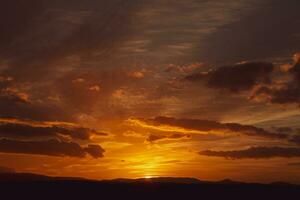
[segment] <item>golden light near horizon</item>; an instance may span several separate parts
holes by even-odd
[[[142,177],[140,176],[149,177],[158,176],[162,175],[160,173],[160,171],[165,169],[163,168],[165,167],[161,166],[161,162],[163,161],[161,157],[153,155],[154,156],[149,155],[149,157],[143,156],[142,156],[135,158],[132,165],[128,166],[129,169],[132,173],[137,174],[137,177]]]
[[[146,177],[151,177],[168,176],[170,171],[175,171],[180,165],[176,162],[183,159],[182,158],[184,155],[187,159],[190,153],[183,149],[183,152],[170,150],[172,149],[168,145],[158,144],[150,144],[146,143],[141,146],[130,146],[125,148],[130,149],[131,153],[124,152],[123,157],[124,161],[118,164],[111,164],[116,167],[113,169],[118,169],[123,171],[128,174],[126,176],[135,178]]]

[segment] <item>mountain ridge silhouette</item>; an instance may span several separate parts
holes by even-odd
[[[127,199],[189,199],[252,199],[290,199],[300,195],[300,186],[282,182],[276,182],[268,184],[254,183],[245,183],[233,181],[229,179],[214,182],[210,181],[203,181],[195,178],[177,177],[158,177],[148,178],[128,179],[124,178],[109,180],[96,180],[74,177],[54,177],[29,173],[2,173],[0,176],[0,197],[7,197],[3,199],[51,199],[99,199]]]

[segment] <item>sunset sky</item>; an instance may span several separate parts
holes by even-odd
[[[261,182],[284,181],[300,184],[300,0],[83,0],[3,0],[0,9],[0,171],[30,172],[55,176],[72,176],[98,179],[131,178],[164,176],[173,177],[193,177],[205,180],[215,180],[230,179],[249,182]]]

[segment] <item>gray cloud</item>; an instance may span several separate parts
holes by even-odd
[[[1,3],[0,14],[0,23],[2,27],[6,27],[0,32],[0,41],[1,45],[0,52],[4,53],[3,51],[12,43],[14,39],[25,31],[33,24],[35,20],[44,10],[43,1],[37,0],[27,0],[26,2],[21,0],[12,0],[8,1],[4,1]]]
[[[39,88],[41,83],[34,85],[29,82],[25,83],[15,79],[14,77],[6,76],[2,76],[2,81],[0,81],[0,106],[1,110],[0,117],[3,118],[22,118],[42,121],[43,120],[52,121],[56,120],[69,121],[73,119],[74,115],[73,111],[64,109],[62,104],[59,102],[50,100],[51,95],[53,95],[53,88],[45,87]],[[27,89],[23,89],[26,84]],[[36,86],[39,89],[35,89]]]
[[[230,159],[247,159],[245,158],[254,159],[261,159],[279,157],[284,157],[288,158],[295,157],[300,157],[300,148],[295,148],[289,147],[291,148],[275,147],[251,147],[251,148],[244,150],[224,151],[214,151],[208,150],[199,152],[200,155],[216,157],[222,157]]]
[[[84,149],[85,151],[92,156],[92,157],[97,158],[103,157],[103,154],[105,151],[101,146],[97,145],[89,145],[85,148]]]
[[[68,136],[74,139],[89,140],[91,135],[100,135],[104,136],[108,134],[106,134],[92,129],[81,127],[67,127],[55,125],[49,126],[35,126],[27,124],[9,123],[0,123],[0,135],[1,137],[12,138],[26,138],[24,139],[33,138],[52,137],[56,137],[60,135]]]
[[[296,144],[300,145],[300,135],[298,134],[299,135],[295,135],[291,137],[290,142],[292,142]]]
[[[62,157],[65,156],[82,158],[89,154],[95,158],[103,157],[104,150],[98,145],[91,145],[86,148],[82,147],[78,144],[73,142],[68,142],[60,141],[55,139],[42,141],[23,141],[4,139],[0,139],[0,152],[7,153],[33,154],[39,155],[56,156]]]
[[[258,60],[276,57],[287,57],[291,54],[299,50],[299,20],[300,15],[298,11],[300,4],[300,2],[296,0],[283,1],[279,0],[266,0],[268,1],[253,2],[254,8],[252,11],[243,16],[237,16],[238,20],[220,27],[213,33],[207,36],[205,40],[201,43],[199,43],[198,51],[193,51],[195,58],[200,58],[205,61],[224,62],[238,62],[241,60]]]
[[[208,87],[219,89],[226,89],[232,92],[237,92],[250,89],[254,86],[259,83],[270,83],[270,75],[274,68],[273,63],[259,62],[245,62],[247,63],[242,63],[229,66],[225,66],[217,68],[213,70],[208,71],[207,73],[203,73],[203,72],[190,75],[187,76],[186,79],[192,81],[204,81]]]
[[[145,8],[139,12],[140,19],[136,26],[137,32],[134,37],[126,46],[127,54],[132,57],[140,57],[152,60],[150,62],[173,62],[185,60],[202,61],[205,57],[202,52],[206,49],[201,46],[206,41],[208,36],[216,32],[225,25],[229,25],[243,17],[247,13],[256,8],[259,1],[253,0],[252,1],[246,0],[239,1],[229,0],[225,2],[222,0],[206,1],[208,0],[187,0],[183,2],[174,0],[155,0],[151,1],[147,1]]]
[[[148,120],[150,122],[160,125],[167,125],[181,127],[183,128],[196,130],[203,131],[213,131],[215,130],[230,131],[242,134],[244,135],[253,136],[263,137],[277,139],[284,139],[288,137],[286,134],[270,132],[264,129],[249,125],[244,125],[236,123],[222,123],[215,121],[208,120],[192,119],[178,119],[170,117],[156,117],[156,118]]]
[[[272,103],[281,104],[292,104],[294,103],[299,104],[300,102],[300,61],[298,60],[297,59],[291,68],[287,73],[291,76],[291,80],[287,81],[280,85],[278,84],[269,84],[260,86],[255,89],[250,99],[261,98],[261,97]]]
[[[56,75],[57,71],[61,71],[58,65],[63,61],[74,57],[85,63],[84,61],[98,60],[102,58],[108,59],[109,55],[113,55],[111,50],[115,49],[117,43],[121,42],[131,31],[131,20],[135,12],[135,9],[138,2],[134,0],[129,2],[121,0],[115,0],[109,1],[102,0],[98,1],[92,0],[71,3],[67,0],[59,1],[44,1],[30,0],[25,3],[18,0],[13,0],[1,7],[3,10],[1,19],[6,27],[11,27],[4,31],[0,36],[0,41],[8,41],[8,44],[0,47],[0,55],[7,64],[8,68],[2,72],[26,80],[41,80],[42,77],[51,77]],[[66,70],[71,69],[66,66]],[[35,73],[31,73],[34,69]]]

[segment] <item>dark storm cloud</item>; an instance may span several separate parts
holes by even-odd
[[[29,102],[19,98],[19,96],[11,95],[4,95],[0,96],[0,106],[1,110],[0,117],[3,118],[20,118],[36,120],[41,121],[45,120],[50,121],[56,120],[67,121],[74,120],[73,115],[74,113],[68,110],[62,108],[62,106],[48,102],[43,103],[41,102]]]
[[[244,63],[237,64],[230,66],[225,66],[217,68],[206,73],[198,73],[186,76],[186,79],[192,81],[202,81],[206,82],[207,86],[212,88],[219,89],[224,89],[228,90],[232,92],[237,92],[250,89],[254,86],[259,83],[270,83],[270,75],[274,67],[272,63],[260,62],[246,62]]]
[[[67,0],[51,2],[52,1],[44,1],[30,0],[25,2],[18,0],[12,0],[11,2],[1,6],[2,13],[1,22],[5,28],[0,36],[0,41],[9,41],[0,47],[0,57],[7,63],[8,67],[4,72],[19,77],[23,79],[32,80],[53,74],[56,70],[57,63],[71,56],[80,57],[82,61],[89,57],[89,62],[95,55],[98,59],[104,55],[110,55],[116,44],[126,37],[130,31],[131,19],[134,13],[135,7],[138,1],[130,1],[117,0],[107,1],[103,0],[97,1],[94,0],[70,2]],[[33,69],[35,73],[32,73]]]
[[[0,139],[0,152],[6,153],[10,153],[33,154],[39,155],[58,156],[63,156],[76,157],[83,158],[88,154],[96,158],[103,157],[104,150],[100,146],[96,145],[90,146],[86,148],[82,147],[78,144],[73,142],[68,142],[60,141],[55,139],[42,141],[23,141],[4,139]]]
[[[191,138],[191,135],[186,134],[174,133],[172,134],[165,135],[161,134],[150,134],[146,139],[146,141],[151,143],[163,140],[177,140],[187,138]]]
[[[287,138],[287,134],[276,133],[270,132],[264,129],[249,125],[244,125],[236,123],[222,123],[215,121],[208,120],[192,119],[178,119],[170,117],[156,117],[156,118],[149,120],[149,121],[158,125],[167,125],[185,128],[185,129],[189,129],[203,131],[229,131],[238,133],[250,136],[255,136],[278,139],[282,139]]]
[[[228,91],[234,94],[240,94],[240,97],[244,98],[247,94],[247,100],[255,102],[260,102],[276,104],[300,104],[300,66],[299,53],[294,54],[294,61],[281,63],[276,65],[268,62],[244,62],[230,66],[225,66],[212,69],[206,72],[196,72],[185,77],[184,79],[197,84],[201,87],[203,84],[209,88],[210,88]],[[239,92],[245,92],[241,94]]]
[[[195,57],[201,56],[202,60],[222,62],[238,62],[245,59],[256,60],[275,57],[287,56],[299,50],[299,34],[300,30],[299,21],[300,14],[298,10],[300,5],[299,0],[290,0],[286,1],[276,0],[261,1],[262,5],[257,6],[249,13],[242,17],[237,16],[238,20],[220,27],[213,33],[207,36],[205,40],[201,43],[199,43],[198,51],[194,50]]]
[[[141,23],[136,25],[138,33],[135,40],[129,41],[126,49],[130,49],[132,54],[148,59],[150,58],[152,62],[162,61],[163,62],[173,62],[185,60],[192,61],[201,61],[206,59],[206,55],[203,56],[206,48],[201,44],[206,44],[209,46],[210,41],[206,42],[208,37],[223,28],[223,26],[232,24],[233,22],[238,21],[245,15],[257,7],[262,6],[261,1],[253,0],[243,0],[239,1],[233,0],[228,0],[225,2],[222,0],[215,0],[211,1],[203,0],[187,0],[183,1],[169,0],[153,0],[148,2],[147,6],[139,15],[141,18]],[[214,57],[208,61],[214,62]],[[222,49],[228,45],[222,45]]]
[[[0,13],[0,25],[2,28],[0,34],[0,41],[1,45],[0,52],[4,51],[13,41],[15,37],[19,35],[26,30],[28,30],[30,26],[34,23],[35,19],[42,13],[44,9],[43,4],[44,0],[6,0],[1,2]]]
[[[137,109],[143,110],[147,109],[153,112],[163,107],[153,92],[146,97],[156,103],[136,105],[129,108],[128,104],[120,106],[112,105],[112,99],[108,97],[117,89],[124,88],[129,90],[136,86],[128,86],[122,77],[126,73],[119,69],[122,64],[126,69],[133,65],[132,57],[142,60],[142,65],[146,66],[144,60],[156,60],[151,58],[154,53],[164,61],[166,57],[183,56],[190,56],[187,50],[192,48],[199,42],[198,37],[206,41],[206,36],[219,31],[225,24],[230,25],[245,13],[249,11],[248,7],[252,8],[257,6],[255,2],[247,0],[238,2],[231,0],[225,3],[221,0],[210,1],[202,0],[190,0],[183,2],[172,0],[138,1],[110,0],[112,1],[100,0],[73,1],[65,0],[44,1],[30,0],[25,4],[19,0],[13,0],[1,7],[3,11],[1,20],[7,28],[3,30],[3,40],[10,41],[0,46],[0,63],[1,73],[13,76],[16,82],[30,84],[32,88],[28,92],[30,102],[18,102],[20,96],[7,95],[0,100],[1,117],[10,117],[26,118],[38,120],[57,120],[72,121],[77,119],[80,114],[111,113],[111,115],[127,113],[133,114],[140,113]],[[136,51],[134,45],[146,44],[145,51],[141,51],[143,55],[131,54],[128,49],[123,52],[118,51],[124,46],[124,42],[129,42]],[[235,82],[242,87],[233,86],[226,82],[228,90],[242,90],[249,87],[256,80],[250,79],[241,81],[231,78]],[[85,84],[73,84],[68,74],[76,74],[78,79],[85,70],[90,74],[85,77]],[[167,98],[171,96],[183,100],[175,87],[166,92],[162,91],[163,87],[159,86],[158,90]],[[149,80],[138,85],[148,92],[155,79]],[[163,75],[155,75],[157,69],[153,69],[152,75],[161,82],[165,82],[167,78]],[[124,63],[110,57],[119,57],[125,56],[129,63]],[[210,86],[216,88],[220,86],[224,82],[211,81]],[[110,71],[118,71],[118,75],[103,72],[103,69],[113,69]],[[268,81],[263,77],[258,77],[259,81]],[[130,90],[133,97],[142,94],[134,93]],[[60,101],[48,101],[50,97]],[[194,62],[203,62],[198,59]],[[48,91],[52,96],[47,96]]]
[[[272,103],[281,104],[290,104],[297,103],[297,105],[300,101],[300,87],[297,85],[293,84],[289,84],[284,86],[283,87],[278,89],[276,88],[272,88],[267,86],[263,86],[256,90],[254,94],[254,95],[251,96],[251,98],[255,98],[261,96],[266,96],[268,101]]]
[[[56,137],[60,135],[68,136],[74,139],[89,140],[92,134],[93,135],[101,135],[105,136],[106,134],[92,129],[80,127],[66,127],[54,125],[52,126],[33,126],[28,124],[6,123],[0,123],[0,137],[11,138],[26,138],[24,139],[33,138],[52,137]]]
[[[183,2],[174,0],[153,0],[149,6],[140,15],[143,20],[143,24],[137,24],[139,32],[137,35],[138,40],[133,41],[127,48],[133,51],[134,55],[139,55],[147,58],[152,57],[154,61],[167,59],[173,62],[179,60],[198,61],[212,63],[221,63],[238,62],[242,60],[264,60],[271,57],[281,56],[285,56],[298,50],[299,36],[299,1],[295,0],[284,1],[278,0],[267,0],[263,1],[251,0],[231,1],[215,0],[211,1],[201,0],[187,0]]]
[[[262,159],[278,157],[283,157],[287,158],[296,157],[300,157],[300,148],[295,148],[289,147],[291,148],[277,147],[251,147],[251,148],[244,150],[224,151],[214,151],[208,150],[199,152],[200,155],[216,157],[222,157],[230,159],[247,159],[245,158],[254,159]]]
[[[292,67],[288,70],[287,74],[291,76],[291,80],[284,82],[285,83],[280,85],[272,84],[264,85],[260,86],[255,90],[250,98],[251,99],[259,98],[261,97],[265,97],[267,101],[271,103],[282,104],[292,104],[294,103],[299,104],[300,102],[300,64],[299,57],[298,59],[299,54],[295,54],[295,62]]]

